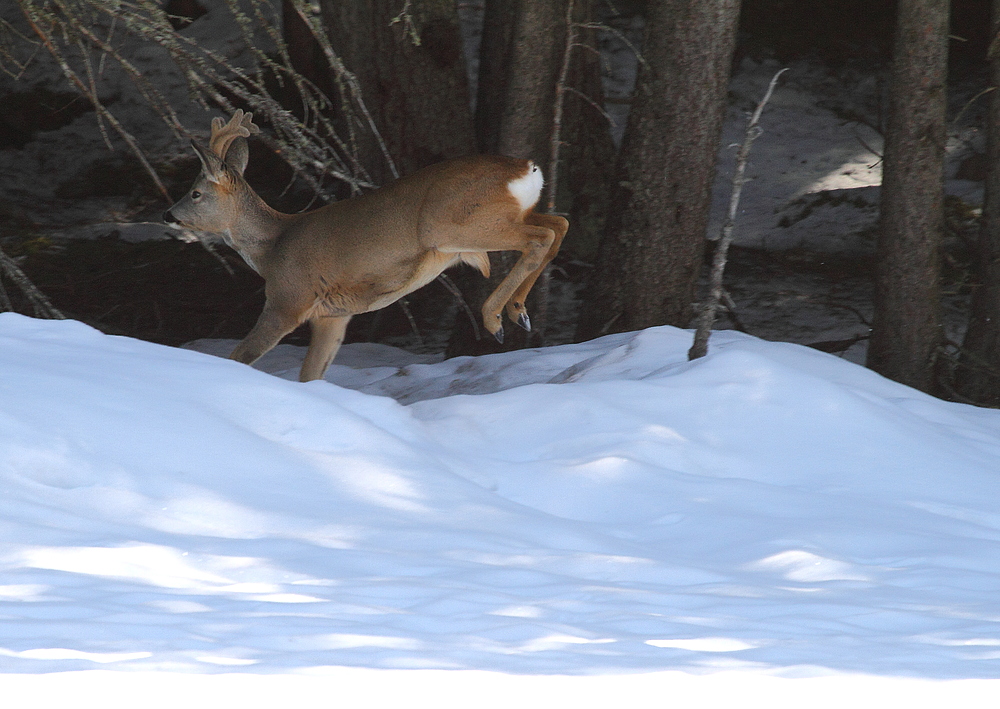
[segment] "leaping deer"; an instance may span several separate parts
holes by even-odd
[[[423,169],[375,191],[300,214],[283,214],[269,207],[242,178],[250,155],[246,138],[259,131],[250,114],[237,109],[229,122],[214,118],[208,150],[191,141],[204,168],[190,191],[162,215],[166,223],[198,231],[219,233],[265,281],[266,303],[256,324],[229,357],[250,365],[301,323],[310,322],[311,341],[300,372],[300,381],[321,379],[340,346],[350,317],[384,307],[430,282],[449,267],[463,261],[489,277],[491,251],[520,251],[521,257],[481,307],[484,326],[499,342],[503,340],[502,313],[528,331],[531,324],[523,302],[539,275],[556,254],[569,225],[563,217],[533,212],[543,184],[542,171],[529,160],[481,155],[453,159]]]

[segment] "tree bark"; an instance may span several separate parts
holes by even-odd
[[[562,211],[567,211],[571,229],[562,248],[562,253],[587,262],[594,261],[609,205],[613,173],[608,167],[614,165],[615,151],[608,119],[595,107],[604,108],[604,96],[601,75],[601,57],[596,53],[597,43],[596,29],[591,28],[577,28],[577,42],[585,46],[575,48],[573,52],[568,85],[584,96],[569,91],[565,97],[563,140],[557,203]],[[575,11],[576,19],[581,25],[596,21],[595,0],[576,0]]]
[[[478,85],[474,118],[476,140],[480,152],[488,154],[499,152],[501,120],[507,98],[513,34],[518,17],[519,3],[499,0],[485,0],[483,24],[479,56]]]
[[[942,338],[940,321],[939,252],[943,228],[943,193],[949,0],[903,0],[898,4],[883,172],[873,326],[867,361],[869,367],[889,378],[927,392],[935,385],[935,364]]]
[[[512,39],[506,95],[499,128],[498,153],[536,160],[548,176],[548,152],[555,83],[558,75],[560,39],[565,30],[561,10],[564,0],[522,0]]]
[[[987,169],[982,219],[973,262],[975,285],[972,298],[970,319],[956,371],[955,388],[960,395],[975,402],[996,407],[1000,406],[1000,42],[995,42],[990,53],[990,84],[994,89],[990,95],[987,124]],[[1000,31],[1000,0],[992,0],[991,37],[996,37]]]
[[[364,101],[384,141],[400,175],[408,174],[422,167],[445,159],[475,152],[467,79],[455,0],[413,0],[407,7],[402,0],[321,0],[324,23],[334,49],[359,81]],[[376,184],[384,184],[395,177],[376,140],[367,126],[354,124],[363,163]]]
[[[739,0],[660,0],[648,4],[642,52],[647,64],[640,69],[635,96],[616,170],[617,179],[589,293],[583,306],[577,334],[578,339],[666,324],[685,326],[691,320],[696,281],[703,257],[710,199],[740,5]]]

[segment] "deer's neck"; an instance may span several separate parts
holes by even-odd
[[[290,215],[279,212],[271,208],[254,192],[249,188],[244,191],[241,207],[238,211],[238,216],[232,227],[224,236],[228,244],[235,249],[252,268],[262,275],[274,244],[297,215]]]

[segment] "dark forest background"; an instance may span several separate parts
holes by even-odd
[[[248,181],[276,208],[295,212],[324,199],[343,199],[443,159],[478,151],[532,158],[543,167],[554,189],[538,207],[567,215],[573,225],[550,277],[578,287],[559,290],[540,280],[528,305],[535,328],[503,343],[506,349],[547,344],[558,327],[577,340],[658,325],[691,326],[714,245],[704,238],[729,78],[743,60],[817,61],[832,69],[877,73],[884,87],[881,130],[886,140],[878,248],[870,265],[875,292],[868,365],[889,377],[949,399],[1000,406],[1000,92],[989,90],[1000,82],[1000,0],[614,0],[320,0],[317,7],[287,0],[281,3],[283,51],[275,52],[255,83],[216,83],[219,110],[252,109],[266,129],[264,139],[252,141]],[[175,241],[128,242],[114,237],[56,242],[37,233],[0,194],[1,247],[60,312],[104,330],[173,345],[204,337],[241,338],[253,324],[263,303],[263,282],[229,250]],[[463,306],[475,313],[491,286],[470,270],[451,272],[463,298],[435,282],[398,304],[353,320],[347,339],[401,342],[454,355],[488,353],[501,346],[478,336]],[[945,127],[963,107],[949,101],[949,85],[980,86],[985,93],[971,109],[990,139],[971,171],[987,185],[984,205],[972,215],[960,255],[941,258],[950,218],[943,190]],[[128,193],[135,202],[137,219],[151,219],[188,188],[200,166],[195,156],[161,165],[131,159],[97,171],[64,196]],[[17,150],[37,134],[95,109],[97,98],[67,81],[64,93],[19,86],[0,102],[0,149]],[[598,47],[634,17],[642,17],[643,32],[630,35],[642,57],[623,140],[617,146],[599,109],[604,103]],[[17,0],[30,28],[15,16],[10,24],[31,41],[73,32],[73,3]],[[940,314],[942,272],[962,268],[961,286],[969,299],[969,327],[962,343],[945,339]],[[136,3],[136,22],[180,34],[206,12],[198,0]],[[472,7],[483,22],[473,109],[458,14]],[[294,139],[290,120],[303,122],[329,170],[316,172]],[[6,307],[31,314],[33,304],[7,276]],[[100,14],[100,1],[81,2],[80,11]],[[304,345],[309,335],[303,329],[287,340]],[[554,292],[573,294],[568,302],[553,303]],[[497,258],[493,272],[503,275],[505,259]],[[376,124],[382,143],[365,125]]]

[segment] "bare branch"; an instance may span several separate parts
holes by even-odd
[[[460,307],[464,311],[470,322],[474,333],[475,338],[478,342],[481,338],[481,335],[478,324],[478,320],[473,313],[461,291],[450,278],[446,274],[442,272],[437,279],[454,296]]]
[[[0,273],[9,278],[24,294],[32,306],[35,317],[51,319],[66,319],[65,315],[51,304],[48,298],[37,288],[20,268],[15,261],[11,258],[0,247]],[[7,293],[3,289],[2,302],[5,310],[11,310],[11,304]]]
[[[964,113],[970,108],[973,103],[983,96],[997,89],[997,86],[989,86],[979,92],[968,101],[960,110],[952,121],[952,126],[957,126]]]
[[[170,199],[169,194],[155,170],[149,163],[143,151],[139,147],[134,138],[107,109],[100,100],[95,91],[91,90],[69,66],[62,54],[54,45],[49,37],[37,24],[37,15],[28,11],[27,7],[21,6],[25,11],[25,16],[32,28],[40,38],[53,57],[59,64],[66,78],[70,80],[82,94],[88,97],[99,116],[107,120],[131,149],[153,181],[157,188],[166,199]],[[107,135],[104,134],[105,141],[110,145]]]
[[[412,16],[411,9],[412,0],[404,0],[403,6],[399,14],[390,20],[390,26],[398,23],[402,24],[406,35],[410,37],[411,41],[414,46],[421,46],[421,40]]]
[[[586,102],[602,115],[611,125],[615,125],[615,119],[595,101],[590,97],[573,87],[567,86],[565,90],[578,96]]]
[[[745,181],[744,175],[752,143],[762,132],[758,124],[764,108],[770,98],[781,75],[789,69],[783,68],[773,76],[764,95],[753,114],[746,128],[744,140],[738,151],[728,212],[715,250],[710,278],[710,292],[702,306],[694,340],[687,359],[691,360],[704,356],[707,352],[708,339],[723,295],[722,281],[729,247],[732,243],[734,227],[743,185]]]
[[[375,186],[358,159],[358,132],[371,130],[393,175],[399,173],[366,107],[356,78],[340,62],[319,22],[305,0],[292,0],[292,5],[322,49],[339,92],[342,123],[334,124],[333,103],[318,87],[294,70],[280,27],[274,20],[273,0],[225,0],[222,6],[231,13],[255,65],[245,69],[173,28],[160,0],[15,0],[34,33],[25,35],[8,22],[0,19],[0,70],[20,77],[38,51],[48,51],[70,84],[94,106],[99,128],[109,148],[113,149],[111,132],[119,134],[165,197],[166,189],[137,142],[100,97],[98,90],[106,67],[115,62],[136,87],[143,98],[177,137],[192,135],[181,124],[171,104],[116,45],[131,37],[163,49],[187,81],[191,99],[207,109],[218,107],[230,113],[236,103],[251,107],[274,132],[264,139],[323,200],[332,197],[329,180],[345,181],[355,193]],[[299,119],[268,93],[270,82],[293,89],[302,108]]]
[[[549,178],[547,182],[547,212],[554,213],[557,188],[560,151],[562,145],[561,136],[563,110],[573,47],[576,42],[576,35],[577,23],[572,22],[575,0],[568,0],[566,12],[566,39],[559,76],[556,85],[552,129],[550,142]]]
[[[869,165],[868,168],[870,169],[879,163],[883,158],[882,154],[876,150],[871,146],[856,132],[854,132],[854,138],[859,144],[878,158],[878,159],[873,165]]]
[[[408,304],[408,300],[404,297],[396,301],[402,310],[417,340],[418,346],[423,346],[424,341],[414,317],[413,316]]]
[[[647,70],[650,68],[648,63],[638,49],[621,31],[602,23],[575,23],[578,28],[583,29],[594,29],[607,32],[615,36],[627,46],[637,59]]]

